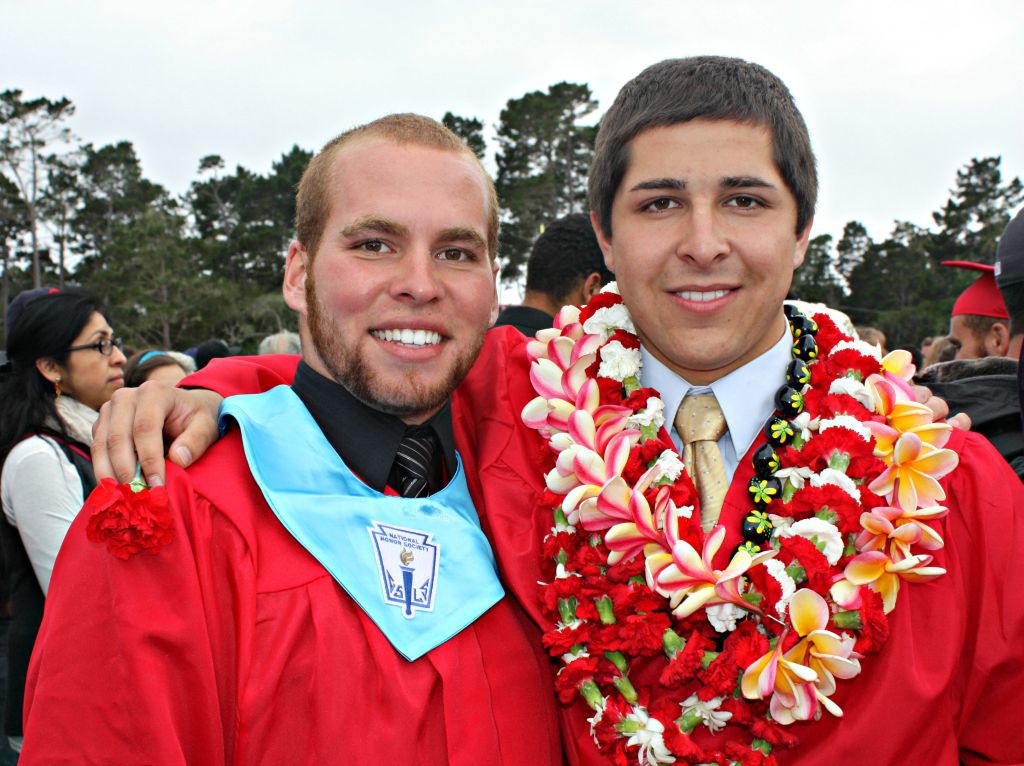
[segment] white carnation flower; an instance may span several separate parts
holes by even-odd
[[[678,454],[673,450],[667,449],[660,454],[654,467],[657,471],[654,482],[664,479],[674,482],[678,479],[684,469],[684,465]]]
[[[826,468],[819,473],[811,475],[809,479],[811,486],[816,487],[820,487],[826,485],[834,485],[847,492],[855,501],[860,502],[861,498],[859,489],[855,482],[843,472],[830,468]]]
[[[789,602],[796,590],[796,584],[792,577],[787,573],[785,565],[780,561],[776,559],[770,559],[764,562],[767,572],[781,585],[782,595],[776,606],[776,609],[780,616],[785,616]],[[791,536],[791,534],[787,534],[783,531],[780,536]]]
[[[730,632],[736,629],[736,621],[743,618],[746,614],[745,610],[731,603],[724,603],[706,607],[705,611],[707,619],[717,632],[721,633]]]
[[[843,340],[835,344],[830,353],[831,356],[845,349],[852,349],[867,357],[872,358],[880,362],[882,357],[880,346],[859,340],[853,340],[849,341]]]
[[[629,348],[624,347],[619,341],[612,341],[601,348],[601,364],[598,371],[598,376],[610,378],[621,382],[628,377],[638,375],[641,364],[641,355],[639,349]]]
[[[652,426],[656,430],[660,429],[665,422],[664,415],[664,401],[657,397],[649,397],[645,408],[631,415],[627,420],[628,425],[637,429],[647,426]]]
[[[607,283],[600,291],[602,293],[610,293],[616,295],[621,295],[617,285],[617,282],[613,280],[613,281]]]
[[[841,534],[834,524],[816,517],[812,517],[795,522],[780,535],[786,537],[802,537],[811,541],[820,549],[824,545],[823,554],[831,565],[835,565],[840,559],[845,548]]]
[[[819,434],[831,428],[840,427],[848,429],[858,434],[865,441],[869,443],[872,437],[870,432],[863,424],[863,423],[852,416],[846,415],[837,415],[831,419],[821,420],[819,427]]]
[[[853,397],[866,408],[870,410],[874,410],[874,398],[869,388],[862,382],[853,377],[847,376],[843,376],[832,381],[828,394],[846,394]]]
[[[635,328],[629,313],[624,304],[618,303],[613,305],[599,309],[589,318],[583,324],[585,333],[601,335],[606,337],[616,330],[622,329],[635,334]]]

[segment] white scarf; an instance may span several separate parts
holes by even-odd
[[[93,441],[92,432],[92,426],[98,418],[99,413],[95,410],[68,396],[61,396],[56,398],[55,403],[56,409],[65,430],[69,436],[85,445],[91,445]]]

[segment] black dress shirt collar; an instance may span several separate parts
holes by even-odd
[[[376,410],[360,402],[342,385],[317,373],[303,361],[298,366],[292,387],[346,465],[369,486],[381,492],[387,484],[399,443],[407,425],[397,417]],[[441,444],[446,477],[454,476],[456,463],[450,401],[423,426],[432,426]]]

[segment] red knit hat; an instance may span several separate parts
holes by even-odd
[[[1002,294],[996,284],[993,265],[961,261],[943,261],[941,265],[981,272],[977,280],[962,292],[953,306],[951,316],[966,315],[976,315],[1009,320],[1009,315]]]

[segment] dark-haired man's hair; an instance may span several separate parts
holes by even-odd
[[[813,219],[817,194],[816,163],[805,122],[785,84],[765,68],[739,59],[708,56],[667,60],[650,66],[623,87],[601,122],[589,179],[589,201],[603,233],[612,236],[611,215],[613,199],[628,167],[630,142],[640,133],[651,128],[675,125],[697,119],[728,120],[765,128],[770,132],[777,169],[797,203],[796,232],[801,234]]]
[[[607,268],[589,217],[581,213],[568,215],[548,225],[533,245],[527,264],[526,290],[540,292],[549,296],[556,305],[561,305],[586,277],[595,272],[600,273],[602,286],[615,277]]]

